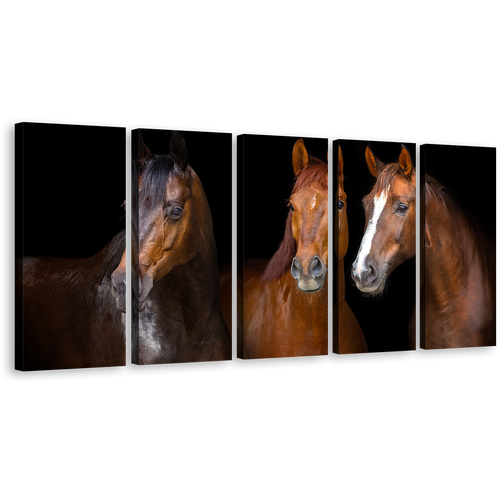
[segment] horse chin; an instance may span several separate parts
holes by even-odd
[[[384,292],[386,281],[387,281],[388,271],[386,270],[383,275],[381,279],[377,281],[374,285],[367,287],[364,286],[360,283],[356,281],[356,285],[358,289],[366,295],[375,296],[382,294]]]
[[[299,291],[306,293],[312,294],[320,291],[323,287],[325,281],[324,277],[320,282],[313,280],[304,281],[302,280],[297,280],[297,287]]]

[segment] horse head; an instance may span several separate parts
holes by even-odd
[[[403,145],[397,162],[385,164],[374,155],[369,145],[364,153],[369,170],[377,180],[371,192],[363,198],[363,205],[365,213],[365,230],[357,256],[352,268],[352,276],[358,288],[363,292],[375,295],[383,292],[387,279],[393,270],[404,261],[416,255],[416,175],[409,151]]]
[[[291,274],[296,279],[298,290],[311,293],[321,290],[327,276],[328,254],[328,189],[327,164],[309,155],[301,138],[294,145],[292,156],[292,162],[296,178],[296,182],[289,200],[291,223],[291,230],[296,246],[296,252],[291,264]]]
[[[172,131],[169,155],[153,155],[143,142],[140,133],[137,151],[137,165],[143,168],[139,177],[138,244],[138,295],[139,311],[144,310],[146,300],[155,282],[165,277],[176,267],[188,263],[196,254],[198,249],[203,243],[204,226],[212,227],[210,211],[206,209],[207,202],[199,179],[188,163],[188,154],[184,139],[178,132]],[[124,269],[121,265],[113,274],[113,285],[118,296],[117,304],[124,302],[125,284]]]

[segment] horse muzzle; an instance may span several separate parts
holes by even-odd
[[[305,267],[303,263],[299,258],[295,257],[292,262],[291,271],[292,276],[296,279],[298,289],[303,292],[310,293],[314,293],[320,291],[324,284],[327,273],[327,266],[324,264],[319,256],[315,255]]]
[[[379,273],[375,265],[365,262],[364,266],[358,266],[356,261],[352,269],[352,277],[358,289],[365,293],[376,295],[383,292],[387,275],[387,272]]]
[[[124,314],[126,311],[126,272],[117,269],[111,276],[111,293],[116,302],[116,308]],[[139,311],[143,311],[145,307],[147,298],[153,286],[153,279],[148,275],[139,276]]]
[[[146,304],[146,300],[150,292],[153,287],[153,279],[149,274],[139,276],[139,311],[142,312],[145,308]]]
[[[115,300],[117,309],[124,314],[126,311],[126,272],[118,269],[112,273],[111,278],[111,294]]]

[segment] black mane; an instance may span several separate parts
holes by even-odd
[[[161,204],[165,196],[166,187],[168,181],[175,172],[181,174],[181,171],[176,166],[172,157],[169,153],[168,155],[156,155],[150,160],[145,165],[142,172],[139,191],[143,194],[140,197],[140,204],[146,204],[150,206]]]

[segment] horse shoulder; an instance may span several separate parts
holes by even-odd
[[[261,282],[261,265],[257,267],[252,265],[244,268],[244,292],[243,296],[244,302],[243,322],[244,338],[244,350],[243,354],[245,358],[277,357],[281,354],[284,344],[281,339],[285,332],[290,332],[293,320],[293,313],[289,299],[291,295],[290,285],[282,279],[269,282]]]

